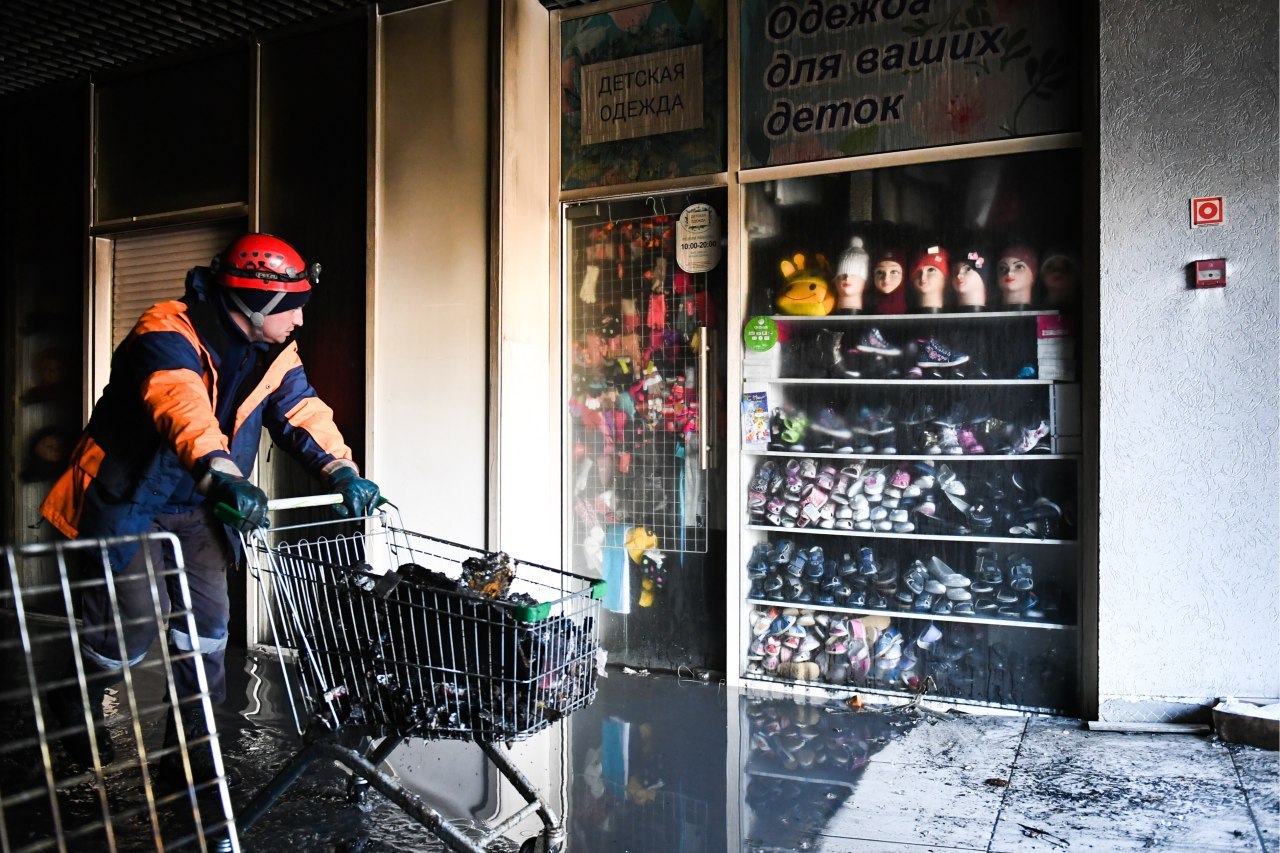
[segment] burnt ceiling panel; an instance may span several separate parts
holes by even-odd
[[[272,0],[268,3],[245,0],[0,0],[0,97],[31,91],[40,87],[199,48],[259,34],[371,4],[371,0]]]

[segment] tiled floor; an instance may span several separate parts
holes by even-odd
[[[777,850],[870,851],[981,850],[985,851],[1092,850],[1276,851],[1280,826],[1278,753],[1223,743],[1212,736],[1091,732],[1072,719],[869,712],[853,713],[835,701],[813,707],[773,696],[743,696],[668,678],[613,676],[604,681],[597,705],[579,713],[573,724],[580,738],[601,719],[653,722],[655,708],[676,708],[696,730],[699,716],[724,714],[727,739],[724,799],[725,835],[718,838],[719,790],[706,790],[712,801],[706,846],[698,848],[647,843],[644,831],[627,836],[598,834],[573,807],[587,800],[578,785],[571,788],[571,825],[584,850]],[[704,749],[690,750],[673,731],[670,748],[662,751],[664,789],[678,783],[684,792],[697,790],[694,770],[714,761]],[[623,797],[607,813],[620,825],[619,812],[645,810],[633,797]],[[574,748],[574,769],[582,773],[585,753]],[[631,772],[646,775],[645,764],[632,762]]]
[[[1280,851],[1280,753],[1226,744],[1211,736],[1100,733],[1071,720],[852,709],[839,702],[803,703],[775,694],[739,694],[714,683],[609,670],[594,704],[573,714],[566,724],[535,739],[521,755],[529,774],[566,816],[568,850],[580,853],[712,853],[743,850],[888,851],[1070,851],[1181,850]],[[245,850],[336,851],[409,851],[442,849],[396,806],[375,794],[362,807],[347,802],[345,776],[331,765],[316,764],[241,838]],[[265,785],[299,746],[275,664],[251,658],[234,663],[230,700],[217,714],[226,762],[243,780],[232,796],[238,807]],[[413,742],[396,755],[394,766],[402,782],[444,813],[466,825],[510,813],[515,796],[499,792],[475,746],[454,741]],[[108,778],[109,799],[123,801],[136,796],[137,766]],[[492,849],[512,851],[538,827],[530,818]],[[122,831],[120,849],[150,849],[145,826],[135,839]],[[148,739],[159,738],[161,723],[144,721]]]

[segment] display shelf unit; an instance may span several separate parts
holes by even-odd
[[[972,535],[944,535],[932,534],[834,530],[805,528],[803,533],[820,536],[834,536],[853,539],[878,539],[970,543],[980,543],[999,544],[1067,546],[1076,544],[1075,540],[1025,537],[1020,538]],[[789,531],[794,532],[792,528],[747,524],[745,530],[777,534],[784,534]]]
[[[1081,596],[1078,489],[1084,459],[1079,400],[1079,281],[1058,276],[1079,253],[1079,206],[1069,189],[1081,166],[1078,148],[955,160],[939,149],[936,162],[861,168],[856,158],[799,176],[745,185],[746,345],[743,356],[740,524],[742,635],[738,664],[743,682],[801,690],[868,691],[893,697],[930,686],[937,698],[977,707],[1039,713],[1073,713],[1078,705]],[[981,182],[994,173],[1018,220],[974,212],[990,191]],[[961,310],[961,280],[977,264],[986,310]],[[867,669],[849,665],[850,634],[863,638]],[[866,570],[850,574],[836,566],[868,551]],[[777,614],[764,636],[757,632],[761,611]],[[916,566],[945,566],[909,579]],[[873,595],[888,606],[858,606]],[[761,593],[761,578],[773,584],[773,596]],[[911,645],[935,630],[942,639]],[[996,595],[1008,614],[995,615]],[[750,216],[768,210],[758,227]],[[898,284],[886,281],[896,263]]]
[[[959,454],[944,456],[920,454],[857,454],[813,451],[804,453],[805,456],[835,460],[862,459],[885,462],[904,461],[920,461],[931,462],[952,460],[1002,462],[1016,461],[1024,457],[1016,455],[992,454]],[[743,456],[778,457],[785,457],[797,455],[792,451],[780,451],[748,449],[743,451]],[[1047,453],[1041,454],[1037,453],[1030,458],[1041,460],[1077,460],[1082,457],[1077,453],[1061,454]]]

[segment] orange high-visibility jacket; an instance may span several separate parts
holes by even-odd
[[[321,478],[340,466],[355,466],[329,409],[309,383],[294,342],[268,350],[242,384],[230,437],[223,432],[216,417],[220,341],[225,340],[226,330],[217,312],[223,311],[207,268],[197,268],[189,274],[184,299],[160,303],[147,310],[113,355],[110,381],[72,455],[69,468],[55,484],[41,506],[41,514],[70,539],[143,534],[188,473],[199,483],[212,467],[228,471],[230,462],[245,475],[253,469],[262,426],[266,426],[274,441]],[[108,548],[112,568],[120,572],[136,552],[136,543]]]

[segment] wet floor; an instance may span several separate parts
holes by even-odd
[[[1280,851],[1280,774],[1276,753],[1224,743],[1210,736],[1100,733],[1061,718],[997,717],[897,708],[855,709],[840,701],[805,702],[777,695],[736,693],[717,683],[609,669],[593,705],[575,712],[567,722],[516,746],[516,762],[566,820],[568,849],[577,853],[718,853],[722,851],[1133,850]],[[313,765],[253,826],[240,832],[244,850],[411,851],[442,849],[422,827],[377,792],[351,803],[346,772],[324,762]],[[302,747],[274,660],[236,656],[230,667],[229,702],[216,713],[226,764],[240,779],[232,798],[238,810]],[[475,745],[454,741],[410,741],[394,752],[385,770],[461,826],[479,826],[511,813],[521,799],[494,774]],[[121,805],[138,796],[138,770],[120,761],[108,778],[108,800]],[[155,849],[147,827],[124,825],[118,834],[119,849]],[[537,818],[527,818],[491,849],[512,852],[538,829]],[[162,720],[143,721],[147,741],[162,738]],[[6,829],[18,827],[17,811],[4,811]],[[126,741],[115,729],[124,723],[113,717],[113,742]]]

